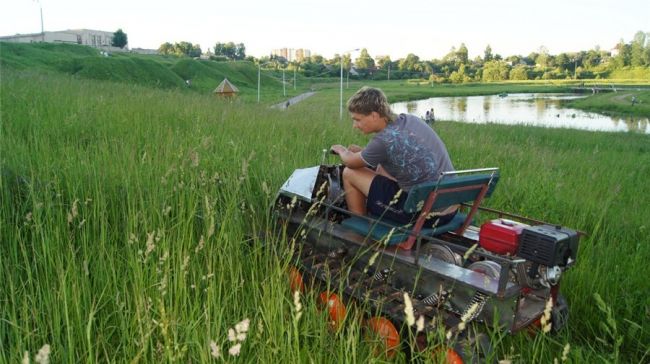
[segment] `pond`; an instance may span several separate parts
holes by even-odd
[[[395,103],[391,105],[395,113],[411,113],[424,118],[425,112],[433,107],[436,120],[443,120],[476,123],[519,124],[548,127],[581,129],[599,131],[626,131],[650,134],[649,117],[615,117],[563,107],[561,101],[585,97],[584,95],[531,93],[533,94],[518,94],[479,96],[439,97],[413,101]]]

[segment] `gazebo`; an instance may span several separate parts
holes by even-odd
[[[233,85],[227,78],[224,78],[224,80],[217,87],[213,92],[218,96],[225,97],[234,97],[239,92],[238,88]]]

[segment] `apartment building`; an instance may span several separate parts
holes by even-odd
[[[42,33],[24,34],[18,34],[11,36],[4,36],[0,37],[0,41],[7,42],[15,42],[26,43],[37,42],[78,44],[85,45],[97,48],[111,48],[113,36],[113,32],[85,29],[73,29],[61,31],[47,31]]]
[[[297,49],[289,48],[283,48],[279,49],[273,49],[271,53],[274,56],[282,57],[286,59],[286,60],[290,62],[296,61],[300,62],[305,58],[312,56],[310,50],[301,48]]]

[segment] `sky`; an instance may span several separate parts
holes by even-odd
[[[424,60],[440,58],[463,42],[468,49],[470,58],[482,56],[487,44],[492,48],[493,54],[508,55],[527,55],[544,47],[552,54],[593,49],[597,46],[604,50],[611,50],[621,39],[629,43],[637,31],[650,32],[650,0],[551,0],[534,2],[522,0],[468,0],[456,1],[412,0],[404,1],[328,0],[315,2],[307,0],[186,0],[182,1],[124,0],[0,0],[0,35],[39,33],[41,29],[40,9],[42,8],[44,29],[50,31],[85,28],[112,32],[120,28],[128,35],[129,47],[156,49],[163,43],[186,41],[200,45],[204,53],[218,42],[244,43],[247,55],[258,57],[267,56],[276,48],[304,48],[328,58],[360,48],[366,48],[370,56],[389,55],[393,61],[412,53]]]

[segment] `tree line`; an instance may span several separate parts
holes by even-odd
[[[216,43],[213,49],[215,51],[207,53],[208,57],[214,60],[242,60],[246,59],[245,46],[243,43],[226,42],[228,43]],[[173,43],[167,42],[163,43],[158,49],[158,53],[164,55],[169,55],[195,57],[199,57],[203,54],[200,45],[184,41]]]
[[[525,56],[515,55],[504,57],[497,53],[488,45],[481,56],[470,59],[468,49],[464,43],[452,48],[442,59],[424,60],[412,53],[401,59],[393,60],[388,56],[373,58],[365,48],[361,50],[357,58],[352,60],[349,54],[335,54],[333,58],[327,59],[319,55],[314,55],[298,61],[289,61],[279,56],[267,56],[257,59],[246,56],[244,44],[231,42],[215,44],[213,51],[203,54],[199,45],[188,42],[164,43],[157,49],[160,54],[195,57],[206,55],[211,59],[220,61],[233,60],[247,60],[258,63],[263,63],[272,68],[298,70],[306,77],[339,77],[342,63],[350,78],[363,79],[405,79],[418,78],[440,83],[487,82],[511,80],[556,79],[582,79],[605,78],[614,70],[630,67],[650,67],[650,33],[639,31],[628,44],[621,40],[612,51],[604,50],[597,47],[590,50],[551,55],[545,46]]]

